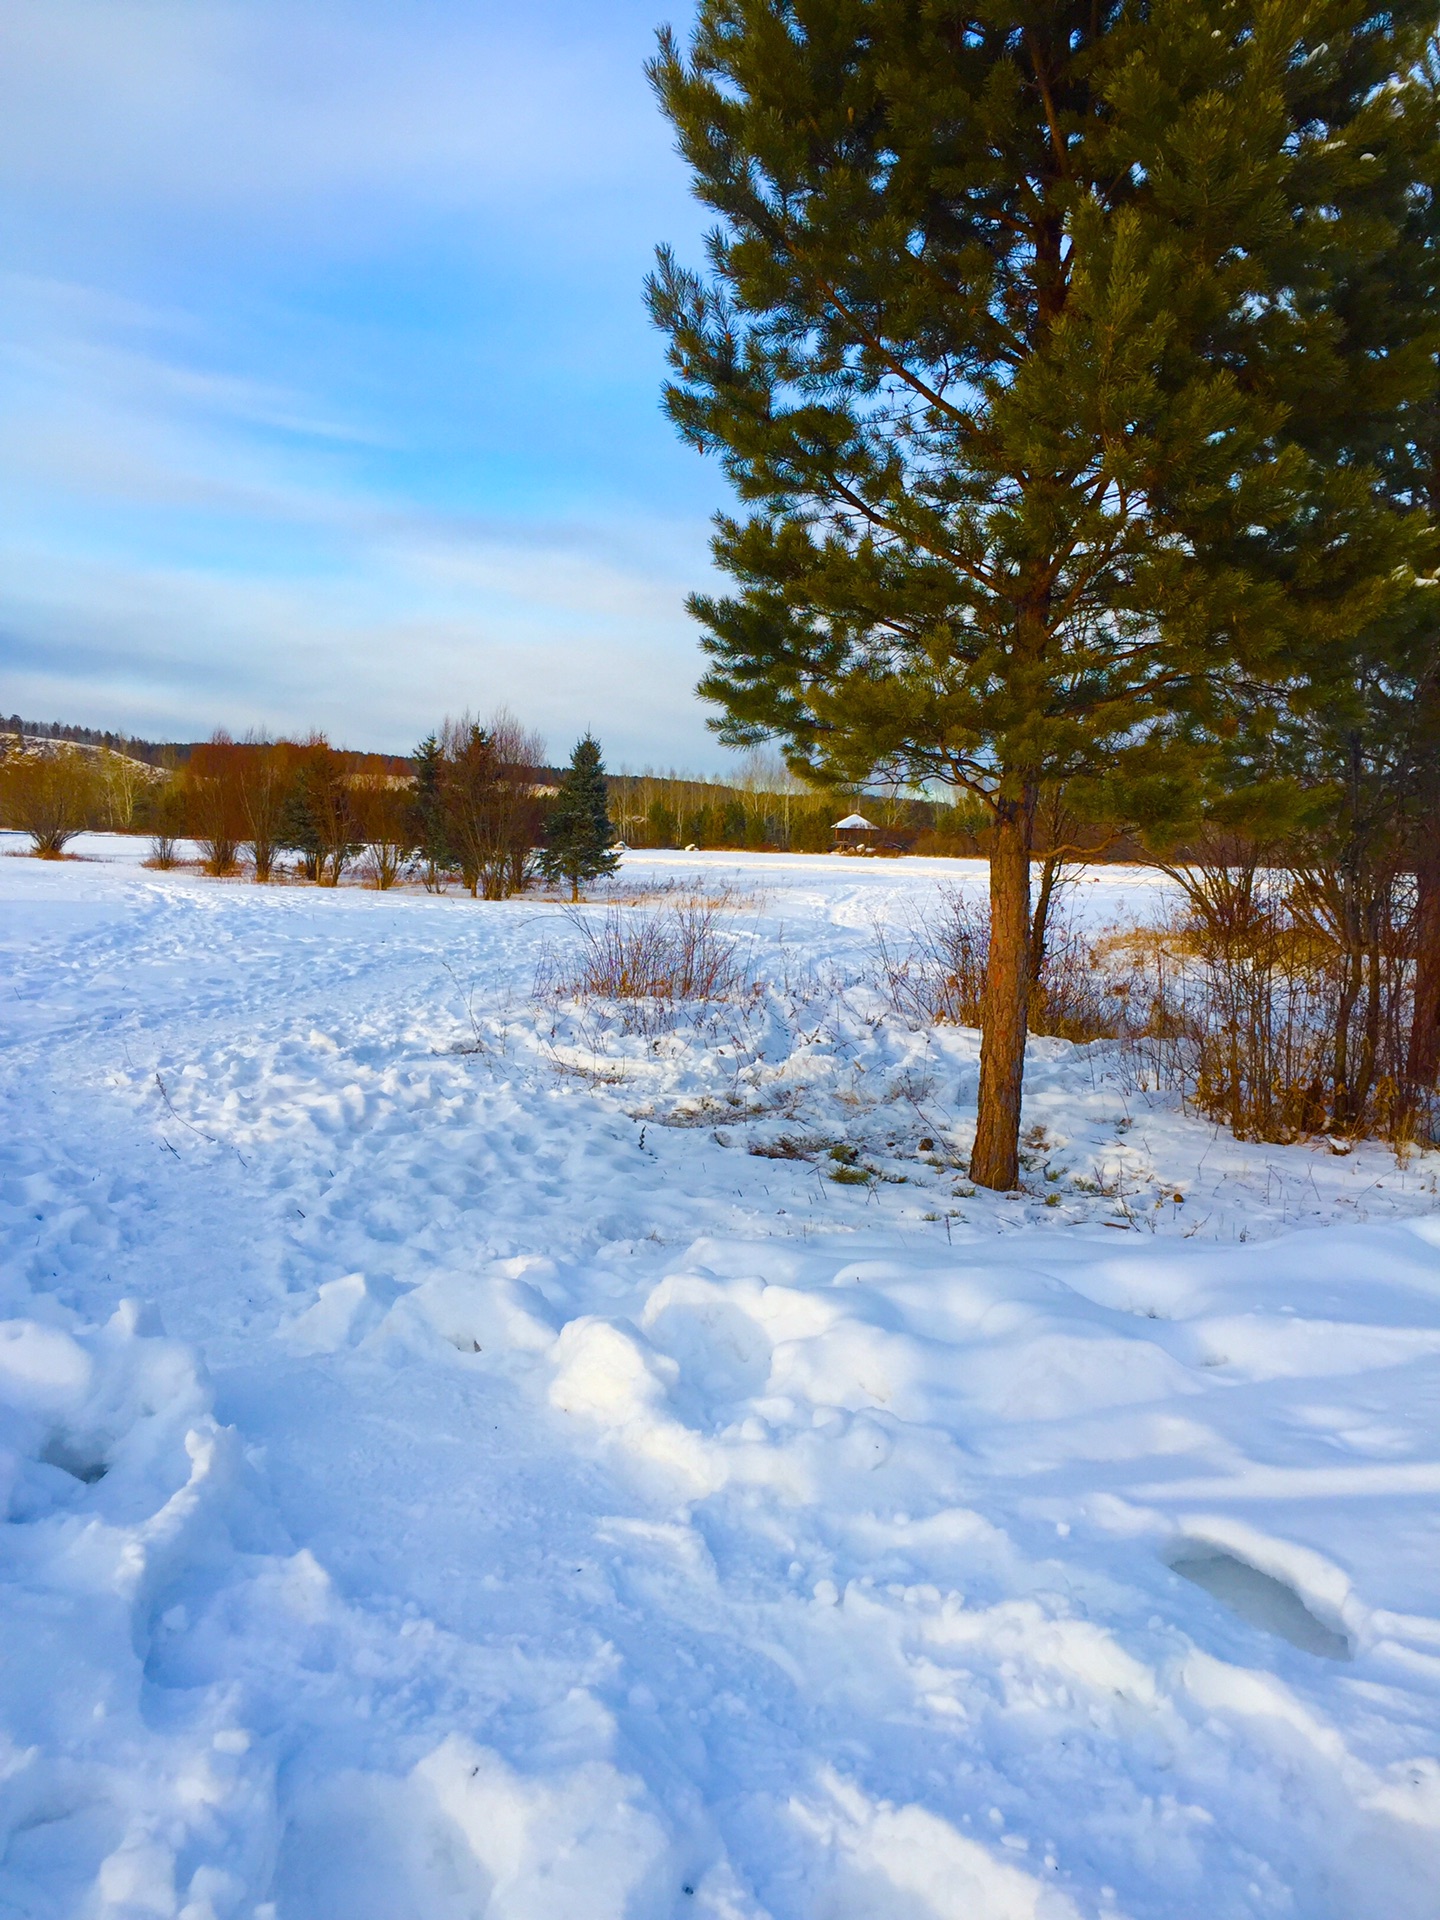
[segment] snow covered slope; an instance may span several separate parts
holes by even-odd
[[[959,1171],[973,1118],[976,1036],[906,1031],[863,980],[875,917],[901,922],[957,863],[631,855],[621,889],[697,874],[747,893],[734,922],[761,990],[710,1019],[634,1032],[617,1015],[533,998],[537,964],[575,935],[558,905],[231,885],[142,871],[140,844],[93,838],[79,863],[0,858],[0,1915],[56,1920],[1068,1920],[1431,1919],[1440,1911],[1440,1234],[1435,1158],[1239,1146],[1120,1080],[1106,1049],[1033,1043],[1026,1195],[975,1195]],[[1096,925],[1144,914],[1152,879],[1108,869],[1083,894]]]

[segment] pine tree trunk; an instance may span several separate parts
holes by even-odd
[[[1406,1074],[1411,1101],[1435,1085],[1440,1073],[1440,833],[1432,828],[1416,860],[1417,895],[1415,921],[1416,935],[1415,980]]]
[[[1341,959],[1341,985],[1336,1005],[1332,1046],[1332,1076],[1334,1084],[1333,1123],[1336,1133],[1345,1133],[1355,1120],[1351,1079],[1351,1027],[1362,984],[1360,958],[1352,951],[1343,949]]]
[[[1337,924],[1341,949],[1340,985],[1334,1017],[1332,1077],[1334,1082],[1333,1129],[1338,1133],[1348,1132],[1359,1120],[1355,1102],[1353,1035],[1351,1030],[1363,987],[1363,942],[1359,919],[1359,883],[1353,851],[1343,862],[1339,874],[1339,906]]]
[[[1018,1149],[1030,979],[1030,863],[1035,805],[1035,787],[1027,785],[1018,799],[1002,799],[997,807],[990,852],[990,934],[982,1018],[982,1041],[977,1129],[969,1177],[978,1185],[1004,1191],[1018,1185]]]

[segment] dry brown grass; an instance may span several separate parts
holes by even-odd
[[[1227,1126],[1237,1138],[1285,1142],[1325,1133],[1340,1143],[1363,1136],[1386,1138],[1403,1151],[1413,1139],[1436,1137],[1435,1096],[1404,1085],[1405,1043],[1414,966],[1406,888],[1396,882],[1368,908],[1366,945],[1358,951],[1335,903],[1340,881],[1312,865],[1302,870],[1269,869],[1252,861],[1184,871],[1177,908],[1159,925],[1109,931],[1094,939],[1052,911],[1041,975],[1031,994],[1029,1030],[1079,1042],[1118,1039],[1122,1074],[1140,1091],[1178,1091],[1187,1106]],[[983,899],[943,888],[931,915],[896,934],[876,930],[878,984],[909,1025],[981,1024],[989,920]]]
[[[875,950],[880,985],[897,1012],[912,1027],[941,1024],[978,1027],[981,1023],[989,938],[988,906],[983,900],[961,889],[941,887],[934,912],[922,920],[913,920],[896,936],[876,927]],[[1117,999],[1108,971],[1098,964],[1093,945],[1057,905],[1051,912],[1040,978],[1031,989],[1029,1027],[1033,1033],[1083,1041],[1116,1037],[1123,1029],[1125,1009]]]
[[[708,908],[727,914],[756,911],[765,903],[766,895],[762,892],[721,883],[712,887],[699,886],[690,878],[607,886],[587,904],[592,908],[598,903],[606,907],[657,908],[681,907]]]
[[[742,1001],[758,991],[746,951],[728,923],[733,919],[736,897],[724,891],[708,896],[676,896],[659,906],[631,909],[612,903],[598,910],[581,906],[565,911],[576,940],[564,950],[547,952],[537,975],[536,994],[542,999],[612,1003],[621,1008],[626,1031],[656,1032],[672,1025],[681,1009]]]

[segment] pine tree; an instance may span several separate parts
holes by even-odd
[[[344,754],[329,746],[323,735],[315,735],[291,751],[291,781],[280,811],[276,843],[300,854],[304,876],[323,886],[337,887],[345,867],[358,849],[349,803],[348,768]]]
[[[702,199],[719,214],[707,277],[683,269],[664,248],[648,294],[676,373],[666,404],[683,437],[719,458],[751,515],[719,518],[714,553],[739,592],[692,599],[712,665],[701,685],[729,745],[779,738],[793,769],[820,780],[939,779],[982,800],[990,813],[991,932],[973,1179],[999,1189],[1015,1184],[1029,978],[1031,857],[1037,800],[1045,787],[1143,771],[1176,723],[1264,705],[1300,656],[1348,644],[1407,574],[1409,522],[1379,498],[1370,469],[1288,426],[1363,407],[1377,377],[1331,289],[1389,251],[1432,122],[1413,75],[1435,16],[1431,1],[1296,0],[1283,10],[1227,0],[1002,0],[980,11],[945,0],[702,0],[688,58],[668,31],[650,73]]]
[[[444,752],[438,739],[432,731],[418,746],[412,758],[415,770],[414,837],[422,859],[424,882],[428,892],[441,890],[443,873],[452,864],[454,857],[446,836],[442,786],[444,771]]]
[[[1298,365],[1288,400],[1287,431],[1322,460],[1371,469],[1392,512],[1420,522],[1419,565],[1407,591],[1390,593],[1378,613],[1339,644],[1296,650],[1284,710],[1219,741],[1207,770],[1211,813],[1226,810],[1262,838],[1290,833],[1290,861],[1326,876],[1328,917],[1345,976],[1335,1012],[1333,1126],[1360,1122],[1374,1072],[1381,1013],[1380,929],[1413,876],[1415,898],[1410,935],[1416,964],[1407,1063],[1398,1071],[1400,1104],[1414,1122],[1440,1068],[1440,559],[1440,51],[1433,40],[1408,82],[1412,100],[1399,129],[1410,137],[1400,207],[1382,186],[1388,244],[1349,250],[1331,261],[1324,296],[1344,336],[1347,377],[1342,383]]]
[[[1393,625],[1384,636],[1378,722],[1371,734],[1381,751],[1371,758],[1388,759],[1386,790],[1399,821],[1404,864],[1413,873],[1416,893],[1412,931],[1415,968],[1403,1101],[1413,1124],[1440,1076],[1440,613],[1433,604],[1420,607],[1408,624]],[[1377,461],[1388,493],[1399,507],[1418,507],[1429,525],[1433,554],[1440,545],[1440,141],[1429,143],[1421,180],[1411,195],[1401,243],[1380,282],[1360,288],[1353,305],[1365,315],[1365,324],[1382,335],[1369,359],[1378,368],[1419,351],[1425,355],[1430,381],[1403,395],[1389,414]],[[1432,106],[1440,114],[1440,43],[1431,39],[1420,79]]]
[[[321,876],[323,853],[319,830],[303,768],[296,766],[282,800],[277,835],[277,845],[300,855],[301,871],[306,879],[318,883]]]
[[[613,849],[615,832],[608,815],[608,793],[600,746],[588,732],[576,745],[547,821],[546,844],[540,859],[547,880],[568,879],[574,900],[579,898],[580,885],[617,870],[620,856]]]

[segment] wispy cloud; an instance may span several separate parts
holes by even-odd
[[[682,598],[706,573],[705,520],[715,481],[674,444],[657,411],[659,352],[640,313],[638,280],[653,240],[697,226],[640,75],[652,7],[545,0],[527,9],[425,0],[400,8],[370,0],[24,0],[0,13],[0,187],[14,216],[0,270],[0,705],[156,730],[325,725],[339,737],[402,748],[446,709],[504,699],[563,746],[585,724],[601,729],[615,757],[712,763],[719,757],[690,692],[699,661]]]
[[[443,0],[261,0],[23,0],[0,13],[0,70],[7,76],[0,119],[0,166],[28,191],[97,197],[103,202],[255,213],[268,226],[305,207],[363,194],[371,211],[418,198],[430,212],[575,189],[632,184],[637,160],[653,157],[665,138],[639,104],[638,57],[648,42],[652,10],[611,0],[603,7],[445,4]]]
[[[81,690],[103,702],[111,724],[201,736],[218,724],[285,731],[322,725],[337,739],[404,752],[447,711],[509,703],[561,750],[587,725],[601,734],[613,762],[679,759],[710,766],[722,757],[699,733],[690,689],[695,662],[678,629],[677,611],[649,579],[586,563],[575,552],[532,550],[528,572],[505,550],[473,555],[477,570],[491,569],[501,588],[492,594],[438,589],[412,551],[381,559],[363,576],[261,580],[209,570],[72,561],[57,592],[58,566],[27,571],[2,554],[11,619],[0,631],[0,670],[7,708],[48,715],[74,714]]]

